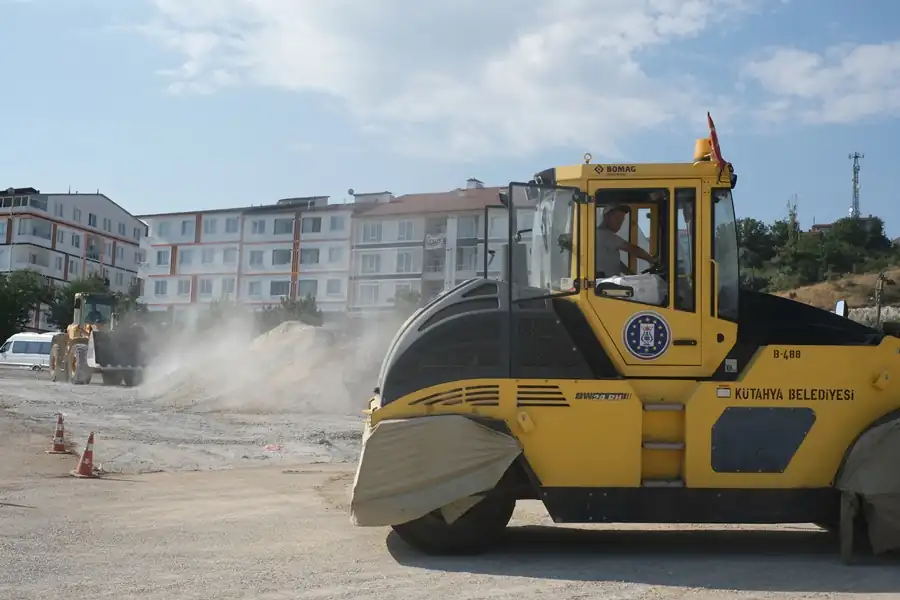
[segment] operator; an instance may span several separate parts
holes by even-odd
[[[88,314],[86,320],[87,323],[100,324],[103,322],[103,315],[99,312],[95,306]]]
[[[601,221],[597,228],[595,244],[596,244],[595,267],[598,278],[613,277],[622,274],[626,274],[630,271],[621,261],[619,251],[623,250],[638,257],[652,264],[656,264],[659,260],[642,248],[627,241],[618,235],[625,218],[631,211],[629,206],[624,204],[616,204],[604,207]]]

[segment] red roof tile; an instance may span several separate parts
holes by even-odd
[[[498,192],[505,188],[499,187],[486,187],[482,188],[458,189],[447,192],[419,194],[411,194],[399,196],[388,202],[355,205],[355,210],[359,217],[379,217],[436,213],[482,211],[486,206],[500,204]]]

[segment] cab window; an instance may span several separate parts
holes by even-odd
[[[8,352],[10,348],[11,344],[11,342],[7,342],[0,346],[0,354]]]
[[[696,295],[695,258],[696,254],[695,239],[695,218],[696,188],[676,188],[675,193],[675,270],[676,271],[674,309],[683,311],[694,312],[696,305]]]
[[[732,194],[730,189],[717,189],[712,192],[713,212],[713,245],[712,252],[715,265],[714,274],[716,285],[713,289],[718,307],[717,318],[736,322],[738,318],[738,298],[740,283],[739,261],[736,222]]]
[[[603,291],[602,295],[657,306],[668,306],[669,284],[667,263],[668,235],[668,213],[670,190],[666,188],[651,188],[647,189],[629,189],[601,190],[596,193],[595,268],[598,294]],[[622,293],[621,288],[629,289],[629,293]]]

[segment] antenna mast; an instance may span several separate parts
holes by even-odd
[[[853,161],[852,192],[852,202],[849,213],[851,218],[860,218],[860,184],[859,180],[860,166],[859,160],[865,157],[863,153],[855,152],[847,156],[849,159]]]

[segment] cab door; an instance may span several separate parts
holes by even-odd
[[[699,180],[658,180],[596,181],[597,188],[590,190],[594,203],[588,212],[586,272],[592,284],[584,290],[583,297],[599,330],[605,332],[610,353],[627,366],[636,367],[658,365],[699,367],[703,360],[701,344],[703,319],[699,310],[698,273],[700,268],[697,238],[701,188]],[[625,274],[610,278],[597,273],[598,252],[604,252],[603,233],[598,233],[598,227],[609,228],[611,220],[603,217],[609,206],[628,206],[630,211],[617,233],[620,238],[660,258],[660,263],[651,269],[646,261],[632,253],[620,251],[622,267],[626,269]]]

